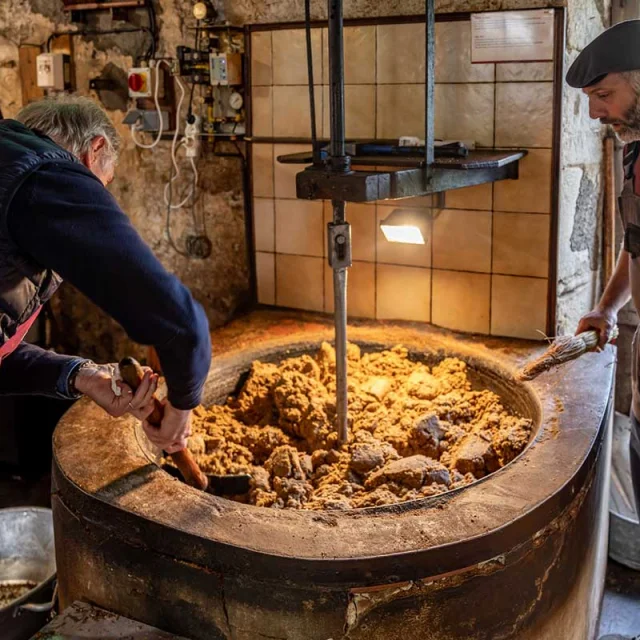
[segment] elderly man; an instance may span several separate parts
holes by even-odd
[[[209,368],[211,350],[207,316],[178,279],[163,268],[105,187],[113,180],[119,142],[117,134],[106,113],[88,98],[64,96],[28,104],[13,120],[0,120],[0,394],[38,394],[73,399],[85,394],[115,417],[130,412],[144,421],[152,409],[151,399],[158,379],[149,369],[136,393],[120,382],[121,394],[114,393],[110,365],[100,365],[78,357],[58,355],[22,341],[44,303],[50,298],[65,278],[120,323],[134,341],[155,347],[166,377],[168,393],[163,422],[159,429],[142,422],[149,439],[169,453],[184,449],[189,432],[191,411],[200,401],[202,388]]]

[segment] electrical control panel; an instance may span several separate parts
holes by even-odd
[[[193,47],[179,46],[177,52],[179,75],[191,85],[190,104],[202,117],[202,130],[204,134],[234,138],[244,135],[245,131],[244,63],[245,37],[243,29],[225,24],[210,23],[201,24],[195,33],[195,42]]]
[[[243,80],[242,73],[242,56],[238,53],[210,53],[210,83],[215,86],[217,85],[224,86],[233,86],[242,85]]]
[[[70,62],[69,57],[62,53],[42,53],[37,56],[36,61],[37,87],[62,91],[68,88],[70,84]]]

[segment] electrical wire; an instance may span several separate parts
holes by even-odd
[[[147,14],[149,23],[149,27],[152,33],[153,40],[152,43],[152,48],[149,54],[149,58],[154,58],[157,50],[157,43],[158,35],[156,15],[155,8],[152,0],[147,0],[146,6],[147,10]]]
[[[157,146],[162,137],[164,127],[163,126],[162,112],[161,111],[158,99],[160,74],[161,72],[160,67],[163,63],[169,66],[168,62],[164,60],[159,60],[156,66],[154,97],[154,102],[158,117],[158,131],[156,137],[152,143],[144,143],[138,140],[136,136],[136,131],[140,130],[143,125],[138,121],[131,126],[131,136],[134,143],[139,147],[145,149],[151,149]]]
[[[171,247],[180,255],[185,257],[189,257],[189,254],[186,252],[181,250],[176,244],[173,239],[171,231],[171,207],[167,204],[167,211],[165,228],[165,232],[167,236],[168,241]],[[172,196],[172,191],[171,187],[172,183],[172,179],[169,182],[169,200]],[[172,169],[173,172],[173,166]]]
[[[314,85],[313,62],[311,31],[311,10],[310,8],[311,0],[305,0],[305,27],[306,39],[307,61],[307,67],[309,94],[311,126],[311,133],[313,160],[313,164],[316,165],[320,163],[320,151],[317,144],[316,115]]]
[[[188,106],[188,118],[191,119],[193,114],[192,108],[193,104],[194,91],[196,83],[192,79],[191,84],[191,88],[189,101]],[[199,51],[199,43],[200,23],[199,19],[196,24],[195,34],[194,51],[197,52]]]
[[[198,180],[198,172],[193,155],[189,158],[193,176],[193,180],[191,188],[183,200],[177,204],[172,204],[172,186],[174,181],[179,177],[180,173],[177,157],[177,151],[183,145],[187,148],[197,143],[195,139],[196,132],[190,133],[185,132],[185,136],[182,141],[178,143],[180,128],[180,117],[182,106],[186,93],[184,85],[176,75],[176,81],[180,91],[180,95],[176,111],[176,125],[172,141],[171,152],[172,169],[169,182],[165,185],[164,194],[164,200],[166,205],[171,209],[181,209],[192,197],[195,202],[195,196]]]

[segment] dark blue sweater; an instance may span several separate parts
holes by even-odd
[[[19,189],[11,204],[8,217],[9,232],[19,248],[43,266],[53,269],[120,323],[132,340],[156,348],[167,382],[169,399],[174,406],[183,409],[193,408],[200,402],[203,385],[210,365],[211,349],[208,322],[204,311],[178,279],[164,268],[138,234],[113,197],[91,171],[76,163],[58,162],[41,168],[31,175]],[[58,355],[24,343],[15,352],[3,360],[0,370],[0,392],[68,396],[68,375],[81,362],[76,358]]]

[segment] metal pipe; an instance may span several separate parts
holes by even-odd
[[[347,171],[349,167],[349,160],[345,155],[345,122],[344,99],[344,61],[342,0],[328,0],[328,13],[329,19],[328,24],[330,83],[330,143],[331,169],[338,171]]]
[[[434,161],[434,134],[435,86],[435,0],[426,0],[425,31],[425,107],[425,157],[427,168],[426,172],[428,179],[430,176],[430,167]]]
[[[336,200],[333,203],[333,222],[329,226],[329,261],[333,270],[336,365],[336,425],[339,443],[347,443],[348,433],[347,350],[347,270],[351,263],[350,228],[346,222],[344,201]],[[345,153],[344,71],[343,22],[343,11],[342,0],[328,0],[328,27],[330,78],[330,150],[329,167],[332,172],[345,173],[350,170],[350,159]]]
[[[348,437],[348,402],[347,369],[347,337],[346,333],[347,321],[347,288],[348,272],[347,268],[337,268],[333,270],[335,327],[336,363],[336,400],[338,440],[340,444],[346,444]]]

